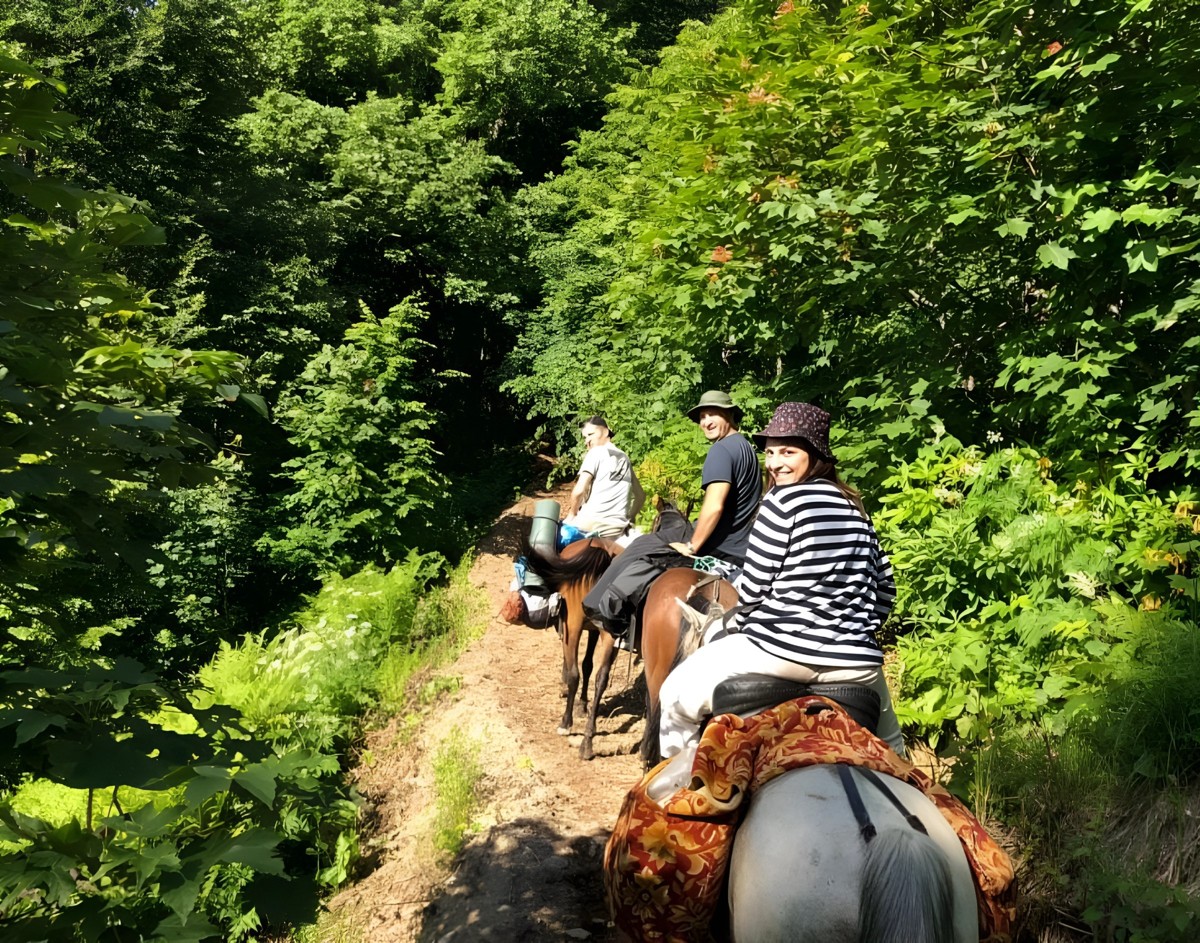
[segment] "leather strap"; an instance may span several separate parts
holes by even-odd
[[[877,830],[872,822],[852,773],[850,765],[837,762],[835,766],[852,812],[858,824],[860,834],[865,843],[869,843],[877,834]],[[924,834],[928,834],[923,822],[908,810],[874,770],[864,766],[857,766],[859,771],[900,813],[912,829]]]
[[[841,782],[853,814],[859,826],[860,835],[865,843],[869,843],[877,835],[877,831],[869,816],[859,790],[848,765],[844,764],[835,764]]]

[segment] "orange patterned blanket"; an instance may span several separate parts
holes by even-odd
[[[1012,863],[961,801],[891,750],[886,743],[853,721],[841,706],[825,698],[812,696],[791,701],[744,720],[732,714],[718,716],[705,729],[693,764],[691,785],[676,792],[661,806],[646,796],[646,789],[667,762],[648,772],[628,793],[605,852],[604,877],[610,911],[618,927],[634,940],[668,943],[701,943],[710,939],[710,927],[721,903],[734,832],[748,792],[786,771],[807,765],[842,763],[864,766],[904,781],[924,791],[959,836],[976,882],[982,942],[999,943],[1009,940],[1016,892]]]

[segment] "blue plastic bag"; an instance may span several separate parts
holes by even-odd
[[[558,550],[560,551],[569,544],[584,538],[586,536],[585,532],[572,525],[563,523],[559,525],[558,540]]]

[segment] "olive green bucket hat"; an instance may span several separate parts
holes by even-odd
[[[724,391],[711,390],[703,393],[697,405],[688,410],[687,414],[691,421],[698,423],[700,418],[700,411],[706,408],[714,408],[726,410],[732,414],[734,424],[740,423],[744,411],[735,405],[730,395]]]

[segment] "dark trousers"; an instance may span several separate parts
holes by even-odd
[[[616,637],[625,634],[633,617],[656,577],[671,566],[690,566],[691,560],[669,547],[670,542],[685,542],[692,535],[693,525],[680,515],[665,519],[657,531],[637,538],[615,559],[583,601],[585,614]]]

